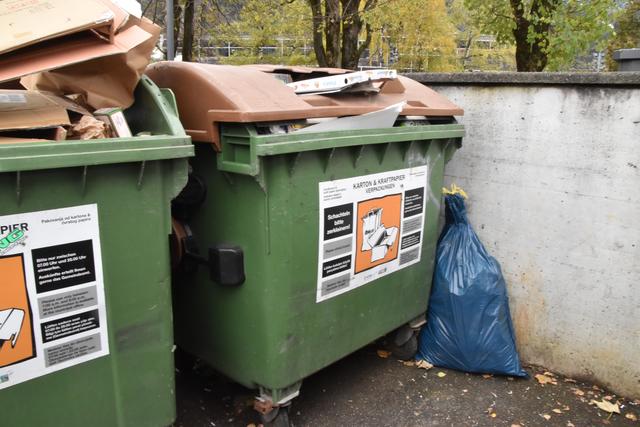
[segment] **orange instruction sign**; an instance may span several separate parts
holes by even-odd
[[[0,257],[0,368],[35,357],[32,317],[29,301],[22,255]]]
[[[318,275],[316,302],[321,302],[366,284],[386,275],[419,262],[421,258],[428,178],[427,165],[416,167],[319,183],[319,216]]]

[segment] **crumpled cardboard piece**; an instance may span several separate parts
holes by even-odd
[[[93,59],[61,68],[30,75],[21,79],[21,84],[28,89],[44,90],[59,93],[78,93],[85,94],[87,103],[95,109],[117,106],[125,109],[134,103],[133,92],[143,72],[150,61],[150,57],[162,29],[145,18],[139,19],[131,16],[123,29],[119,34],[135,29],[142,30],[149,36],[146,40],[138,44],[127,52]]]

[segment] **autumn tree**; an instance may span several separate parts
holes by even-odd
[[[390,55],[393,50],[396,57],[394,67],[416,71],[452,71],[458,68],[457,62],[455,37],[456,29],[449,18],[444,0],[404,0],[400,2],[390,2],[382,3],[376,8],[366,13],[364,17],[373,33],[371,40],[370,55],[380,55],[384,58],[382,62],[385,66],[390,66]]]
[[[338,67],[352,69],[357,68],[360,57],[369,45],[371,40],[371,28],[368,22],[364,19],[363,15],[372,10],[377,4],[378,0],[305,0],[311,9],[312,17],[312,27],[314,51],[319,65],[323,67]],[[364,32],[364,42],[359,45],[359,35]]]
[[[571,64],[578,55],[583,54],[590,48],[598,47],[604,44],[607,35],[610,31],[610,16],[615,7],[615,0],[465,0],[465,4],[484,33],[497,35],[498,41],[513,43],[516,48],[515,56],[518,71],[542,71],[546,69],[557,70]]]

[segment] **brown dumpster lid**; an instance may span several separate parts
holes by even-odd
[[[231,122],[263,122],[357,115],[379,110],[402,101],[407,101],[400,115],[433,116],[457,116],[463,114],[463,110],[433,90],[411,79],[400,76],[395,80],[386,82],[378,94],[299,95],[281,81],[273,77],[270,73],[289,73],[294,80],[345,73],[349,70],[265,65],[239,66],[204,64],[181,62],[158,62],[147,67],[146,73],[159,87],[170,88],[176,96],[181,121],[187,133],[196,141],[219,144],[218,123]]]

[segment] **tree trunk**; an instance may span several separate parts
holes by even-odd
[[[307,0],[311,8],[312,12],[313,38],[314,50],[319,67],[328,67],[327,63],[323,39],[322,29],[322,25],[324,18],[322,11],[321,0]]]
[[[182,9],[177,0],[175,0],[174,7],[174,48],[173,57],[175,57],[177,53],[178,41],[179,40],[181,23]]]
[[[340,67],[341,63],[341,51],[340,47],[341,35],[341,23],[340,4],[339,0],[325,0],[325,23],[324,21],[325,51],[326,61],[328,67]]]
[[[513,31],[516,44],[516,61],[517,71],[522,72],[539,72],[544,70],[548,62],[548,55],[546,51],[549,41],[549,35],[551,28],[549,17],[552,16],[558,5],[558,0],[532,0],[530,15],[534,20],[527,19],[524,15],[524,4],[523,0],[510,0],[511,9],[515,20],[516,25]],[[528,42],[528,36],[530,27],[536,36],[533,42]]]
[[[193,51],[194,27],[194,18],[195,0],[187,0],[184,7],[183,36],[182,60],[186,62],[193,62],[193,57],[192,55]]]
[[[342,57],[341,66],[344,68],[353,69],[357,68],[360,56],[358,42],[359,34],[362,29],[363,23],[359,13],[360,0],[341,0],[343,20],[342,27]]]

